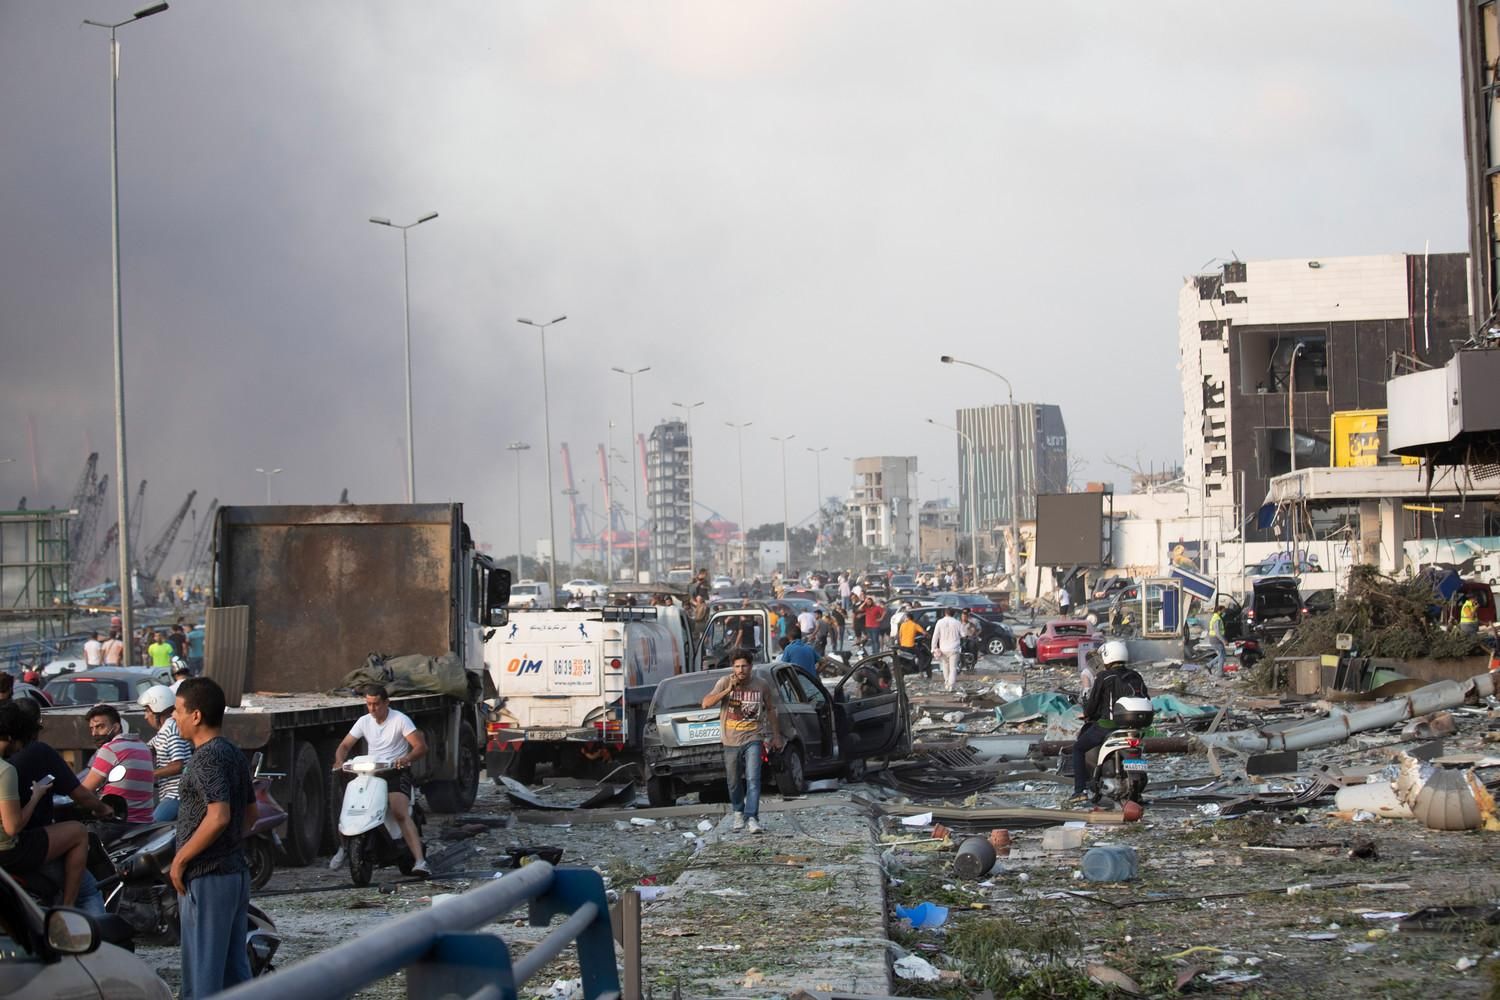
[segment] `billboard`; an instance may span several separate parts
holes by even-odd
[[[1397,457],[1389,453],[1388,411],[1384,409],[1337,411],[1332,414],[1332,466],[1337,467],[1365,467],[1397,464]],[[1407,458],[1399,460],[1404,464],[1417,464],[1420,459]]]
[[[1036,496],[1037,513],[1034,564],[1040,566],[1096,566],[1105,564],[1104,501],[1106,494],[1099,492],[1040,494]]]

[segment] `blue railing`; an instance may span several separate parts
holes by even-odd
[[[558,867],[539,861],[426,910],[385,922],[354,939],[219,995],[226,1000],[320,1000],[346,997],[377,980],[407,970],[407,997],[457,996],[477,1000],[517,1000],[519,986],[576,941],[585,1000],[615,1000],[621,991],[607,902],[600,874],[589,868]],[[497,934],[472,932],[527,903],[531,925],[545,926],[558,916],[563,921],[518,960],[512,960],[508,946]]]

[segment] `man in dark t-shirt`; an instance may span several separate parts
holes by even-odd
[[[195,677],[183,681],[177,692],[174,717],[181,735],[196,748],[182,772],[176,833],[177,849],[169,877],[179,896],[181,936],[182,1000],[209,996],[251,978],[244,942],[247,932],[250,877],[242,842],[256,819],[255,796],[248,764],[238,748],[220,734],[226,699],[220,686],[209,678]]]

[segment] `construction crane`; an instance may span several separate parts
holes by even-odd
[[[69,540],[69,552],[76,553],[81,551],[81,532],[84,509],[96,492],[98,476],[97,470],[99,455],[96,451],[87,456],[85,468],[76,486],[69,504],[70,509],[78,511],[79,515],[72,523]]]
[[[201,568],[205,567],[208,561],[213,533],[213,524],[219,504],[218,498],[214,498],[209,504],[202,518],[198,520],[190,544],[185,576],[190,581],[194,581],[198,575]]]
[[[99,546],[88,559],[80,576],[75,583],[92,582],[101,578],[102,567],[118,541],[119,524],[117,520],[111,524]]]
[[[134,506],[129,526],[128,538],[132,552],[139,552],[140,538],[143,522],[144,500],[148,480],[142,479],[134,501]]]
[[[577,499],[578,493],[574,483],[569,450],[566,442],[562,442],[560,448],[565,480],[564,494],[568,496],[570,519],[570,544],[575,548],[581,548],[587,551],[592,548],[596,547],[596,543],[584,520],[584,512],[587,506],[578,504]]]
[[[143,592],[157,582],[157,577],[168,556],[183,523],[187,517],[197,493],[195,489],[189,493],[162,533],[149,549],[136,561],[136,569],[141,581]],[[160,585],[156,583],[156,589],[160,591]]]

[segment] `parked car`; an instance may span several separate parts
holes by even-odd
[[[1059,619],[1048,622],[1037,637],[1037,662],[1044,665],[1055,662],[1069,662],[1075,660],[1081,643],[1094,644],[1097,640],[1091,625],[1086,620],[1068,619]]]
[[[998,616],[989,617],[981,613],[972,613],[980,628],[979,645],[980,652],[987,655],[1001,655],[1015,648],[1016,640],[1011,628],[999,620]],[[949,609],[944,605],[923,605],[908,610],[908,614],[930,635],[939,618]]]
[[[155,685],[171,685],[172,681],[170,669],[131,665],[131,667],[104,667],[62,674],[49,680],[44,686],[43,693],[57,706],[109,703],[134,703],[143,691]]]
[[[926,588],[921,585],[915,575],[907,574],[895,574],[888,583],[894,596],[903,597],[918,596],[926,592]]]
[[[1302,603],[1301,612],[1304,617],[1319,614],[1327,613],[1333,610],[1336,602],[1336,596],[1334,591],[1330,589],[1321,589],[1306,592],[1302,594]]]
[[[885,573],[868,573],[859,579],[859,583],[864,593],[882,601],[890,597],[890,590]]]
[[[514,610],[518,609],[539,610],[551,609],[555,606],[549,582],[522,581],[511,586],[507,608]]]
[[[1113,576],[1101,580],[1097,582],[1092,593],[1091,601],[1104,601],[1110,599],[1117,593],[1133,585],[1136,581],[1129,577],[1123,576]]]
[[[1140,596],[1140,586],[1132,580],[1125,586],[1117,589],[1109,596],[1088,601],[1080,611],[1086,616],[1092,616],[1099,621],[1107,621],[1114,618],[1116,610],[1135,602],[1138,611]]]
[[[1316,556],[1303,555],[1295,564],[1290,554],[1283,553],[1267,559],[1244,570],[1244,576],[1249,583],[1258,579],[1272,577],[1289,577],[1301,574],[1324,572],[1324,568],[1320,565]]]
[[[44,910],[5,872],[0,869],[0,994],[13,1000],[51,1000],[58,997],[80,998],[95,997],[105,1000],[171,1000],[172,993],[149,964],[125,948],[103,941],[99,922],[77,910],[58,908]],[[104,920],[119,921],[113,915]]]
[[[1295,579],[1287,575],[1256,580],[1252,586],[1250,598],[1245,607],[1244,618],[1247,628],[1254,634],[1266,641],[1277,641],[1301,620],[1303,603]]]
[[[774,685],[781,708],[779,727],[786,746],[772,755],[763,776],[763,788],[773,783],[785,797],[804,793],[809,777],[841,776],[860,781],[869,758],[898,756],[910,750],[907,698],[900,672],[892,669],[892,654],[881,654],[848,667],[831,690],[795,666],[779,661],[755,667],[755,674]],[[658,684],[643,733],[648,799],[653,806],[674,805],[678,797],[691,791],[722,796],[726,779],[718,707],[702,709],[702,700],[729,671],[719,669],[673,676]]]

